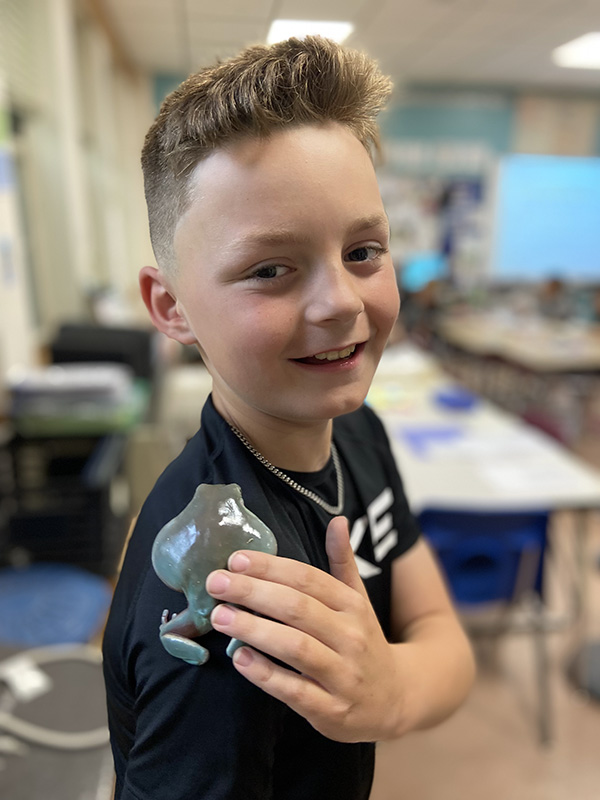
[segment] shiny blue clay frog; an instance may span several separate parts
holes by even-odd
[[[159,578],[170,588],[184,593],[189,605],[182,613],[170,615],[167,608],[163,611],[159,633],[162,644],[170,654],[194,665],[201,665],[209,659],[209,651],[191,639],[211,630],[210,613],[218,602],[206,592],[205,584],[208,574],[214,570],[226,568],[229,556],[237,550],[246,549],[276,554],[278,545],[271,529],[244,505],[240,487],[234,483],[213,485],[203,484],[198,486],[192,499],[182,512],[166,524],[157,534],[152,551],[152,564]],[[231,655],[242,643],[232,638],[226,651]]]

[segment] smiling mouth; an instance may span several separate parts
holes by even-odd
[[[334,350],[322,352],[306,358],[293,359],[301,363],[310,364],[325,364],[350,358],[356,352],[357,345],[352,345],[341,350]]]

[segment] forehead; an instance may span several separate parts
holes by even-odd
[[[175,239],[176,251],[191,235],[216,238],[224,236],[238,240],[270,229],[307,226],[311,231],[325,223],[346,226],[363,217],[382,216],[383,208],[373,165],[367,151],[357,138],[345,127],[334,123],[326,125],[286,128],[266,138],[247,138],[221,148],[199,163],[190,179],[190,203],[177,228]]]

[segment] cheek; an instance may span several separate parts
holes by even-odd
[[[272,303],[240,303],[231,307],[230,311],[225,311],[222,307],[209,309],[198,327],[199,340],[214,363],[218,360],[233,365],[242,374],[256,374],[256,364],[263,359],[272,360],[274,356],[285,353],[294,337],[296,325],[293,310],[286,304],[277,305]]]
[[[395,274],[390,271],[383,278],[370,298],[371,315],[374,319],[382,332],[390,332],[398,316],[400,308],[400,299]]]
[[[242,316],[237,323],[239,329],[247,338],[248,344],[252,346],[258,351],[273,351],[285,348],[289,342],[293,341],[298,321],[298,304],[288,300],[276,302],[262,302],[262,297],[260,302],[247,305]]]

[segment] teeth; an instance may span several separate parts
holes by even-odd
[[[332,361],[347,357],[354,352],[356,346],[354,345],[352,346],[340,351],[330,351],[323,353],[321,353],[314,356],[319,360],[325,360]]]

